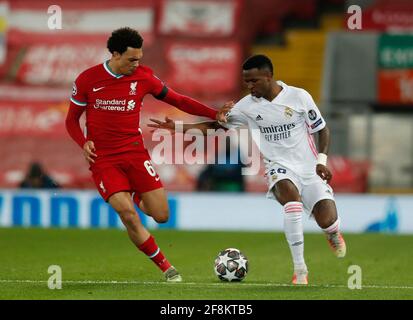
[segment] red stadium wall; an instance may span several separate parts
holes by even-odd
[[[214,107],[218,107],[227,101],[240,99],[240,66],[255,35],[278,26],[276,22],[286,15],[295,15],[310,17],[314,15],[316,1],[300,0],[295,1],[209,0],[186,1],[188,10],[176,10],[176,2],[164,0],[148,1],[118,0],[115,4],[110,0],[94,1],[58,1],[64,13],[63,30],[51,30],[31,23],[39,17],[44,16],[51,1],[9,0],[10,25],[7,34],[7,53],[5,62],[0,67],[0,187],[16,187],[32,161],[40,161],[55,179],[66,187],[95,188],[79,147],[67,135],[64,126],[64,119],[67,111],[72,82],[79,72],[110,57],[106,49],[106,40],[112,28],[109,23],[95,24],[96,18],[113,23],[118,19],[126,19],[130,13],[141,19],[127,20],[129,26],[139,29],[145,38],[143,63],[151,67],[160,78],[177,91],[191,96]],[[169,190],[184,191],[193,190],[203,165],[160,165],[158,169],[165,185]],[[146,126],[150,117],[159,118],[169,117],[193,122],[197,119],[148,96],[144,103],[141,120],[146,144],[150,150],[155,145]],[[247,177],[247,191],[264,191],[266,187],[262,168],[260,175]],[[347,173],[335,178],[336,190],[340,192],[340,180],[347,186],[356,185],[355,181],[362,178],[351,176]],[[354,188],[342,188],[346,191],[364,191]],[[198,18],[194,12],[200,14],[203,19]]]

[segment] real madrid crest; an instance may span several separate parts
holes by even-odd
[[[293,114],[293,110],[289,107],[286,107],[284,111],[285,116],[289,118],[291,118]]]

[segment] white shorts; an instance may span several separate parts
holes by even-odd
[[[327,199],[334,200],[334,194],[332,188],[323,180],[315,172],[313,176],[306,178],[301,177],[289,169],[288,169],[275,163],[267,168],[266,172],[268,187],[267,198],[276,200],[275,196],[272,189],[278,181],[286,179],[290,180],[297,188],[306,211],[311,214],[315,204],[321,200]]]

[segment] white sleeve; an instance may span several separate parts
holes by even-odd
[[[302,100],[304,109],[304,114],[305,120],[309,128],[309,131],[311,134],[319,131],[323,129],[326,125],[326,123],[312,97],[307,91],[304,91],[302,96]]]
[[[220,125],[228,129],[234,129],[244,125],[247,125],[248,123],[247,117],[240,111],[240,108],[235,105],[229,112],[227,116],[227,122],[225,123],[223,122],[219,122]]]

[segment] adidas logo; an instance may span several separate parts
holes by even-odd
[[[256,118],[256,121],[260,120],[264,120],[263,119],[259,114]]]

